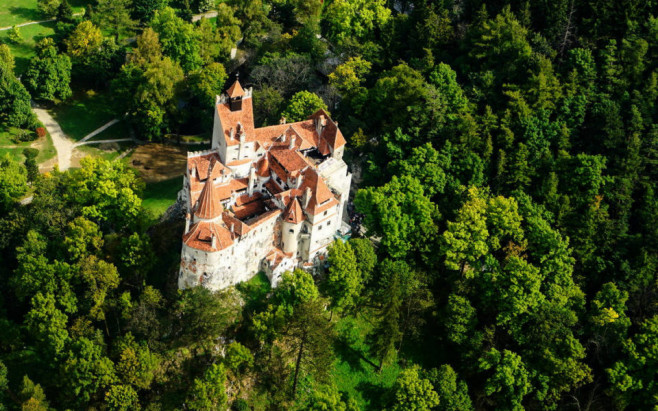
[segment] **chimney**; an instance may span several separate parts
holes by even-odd
[[[247,190],[248,188],[248,195],[251,197],[253,194],[253,187],[256,180],[256,171],[254,167],[253,162],[252,164],[249,176],[248,185]]]
[[[216,238],[214,233],[212,233],[211,236],[211,245],[213,249],[216,248]]]
[[[316,118],[316,131],[319,137],[322,133],[327,123],[327,120],[324,114],[322,114]]]
[[[183,233],[188,233],[190,228],[190,224],[191,216],[188,212],[186,215],[186,219],[185,232]]]
[[[280,120],[279,124],[282,125],[282,124],[286,124],[286,119],[287,121],[286,117],[281,117]]]
[[[310,201],[311,197],[311,188],[309,187],[307,187],[304,192],[302,200],[304,209],[306,209]]]
[[[290,136],[290,140],[289,149],[294,149],[295,147],[295,142],[296,138],[293,133]]]
[[[231,127],[229,132],[230,136],[230,138],[232,141],[235,137],[235,131],[233,127]]]

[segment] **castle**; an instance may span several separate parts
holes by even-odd
[[[278,125],[255,128],[252,103],[252,89],[243,89],[237,79],[226,93],[216,98],[211,150],[189,153],[181,197],[187,212],[178,283],[180,289],[201,285],[217,290],[248,280],[259,271],[264,271],[274,287],[283,273],[298,267],[308,268],[318,264],[341,227],[351,184],[351,174],[342,158],[346,142],[338,126],[322,109],[303,121],[288,124],[283,117]]]

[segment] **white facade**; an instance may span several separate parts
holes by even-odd
[[[179,289],[201,285],[217,290],[248,280],[259,271],[265,271],[274,287],[282,274],[295,268],[319,262],[318,257],[324,254],[340,229],[351,185],[351,176],[346,163],[342,159],[345,142],[335,123],[322,110],[303,122],[254,129],[250,88],[245,92],[237,82],[222,97],[218,97],[215,113],[211,150],[188,154],[188,164],[181,198],[188,213],[184,236],[179,277]]]

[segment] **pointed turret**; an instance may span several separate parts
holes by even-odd
[[[205,184],[198,199],[198,205],[195,214],[198,218],[205,219],[213,219],[219,217],[223,211],[223,207],[216,197],[214,183],[213,179],[209,178]]]
[[[229,98],[229,106],[231,111],[238,111],[242,110],[242,100],[245,94],[244,90],[237,79],[230,87],[227,91],[227,94]]]

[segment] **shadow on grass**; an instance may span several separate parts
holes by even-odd
[[[10,7],[9,10],[11,14],[24,20],[23,22],[28,22],[35,21],[46,20],[49,18],[44,16],[37,10],[33,8],[19,7]]]
[[[363,397],[368,399],[370,401],[366,408],[369,410],[382,410],[386,408],[388,401],[390,390],[385,387],[381,385],[366,381],[364,381],[357,384],[356,389],[362,393]]]
[[[377,369],[378,365],[374,363],[365,356],[364,353],[350,346],[348,342],[342,339],[337,339],[335,345],[335,352],[339,359],[349,364],[352,369],[359,372],[372,371]],[[366,370],[363,366],[362,361],[368,365],[372,366],[372,370]]]

